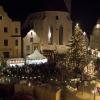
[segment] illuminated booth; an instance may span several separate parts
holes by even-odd
[[[36,49],[34,52],[34,53],[31,54],[26,57],[26,64],[43,64],[48,62],[46,61],[48,61],[46,57],[44,56]]]
[[[7,66],[9,66],[12,67],[10,66],[16,67],[16,65],[21,67],[22,66],[26,63],[25,62],[24,58],[11,58],[13,59],[8,59],[7,62]]]

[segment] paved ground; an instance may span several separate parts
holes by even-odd
[[[67,90],[66,97],[65,96],[66,99],[64,100],[100,100],[100,96],[98,92],[94,95],[92,92],[94,88],[94,85],[88,84],[88,86],[83,86],[85,87],[80,86],[79,90],[74,92],[68,91]],[[95,85],[97,83],[100,83],[100,82],[96,81]]]

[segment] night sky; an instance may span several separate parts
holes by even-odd
[[[61,8],[63,11],[64,7],[63,4],[60,2],[63,0],[0,0],[0,4],[3,5],[4,8],[7,13],[8,13],[9,17],[10,17],[14,20],[19,20],[23,23],[29,14],[30,14],[37,11],[41,11],[41,7],[44,11],[46,7],[50,8],[54,7],[52,8],[56,10],[57,6],[60,6],[60,10]],[[79,22],[83,30],[87,32],[87,34],[91,34],[92,29],[96,22],[97,18],[99,18],[100,16],[100,0],[72,0],[71,15],[71,19],[72,17],[73,22]]]
[[[72,5],[72,13],[71,11],[72,19],[73,21],[78,22],[80,23],[83,30],[87,32],[87,34],[91,34],[92,32],[93,27],[96,23],[97,19],[100,18],[100,0],[73,0]]]

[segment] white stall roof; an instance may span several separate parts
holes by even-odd
[[[44,56],[36,49],[34,52],[34,53],[31,54],[26,57],[26,64],[37,64],[46,63],[47,62],[47,58]]]

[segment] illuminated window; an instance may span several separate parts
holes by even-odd
[[[63,45],[63,29],[62,24],[59,29],[59,45]]]

